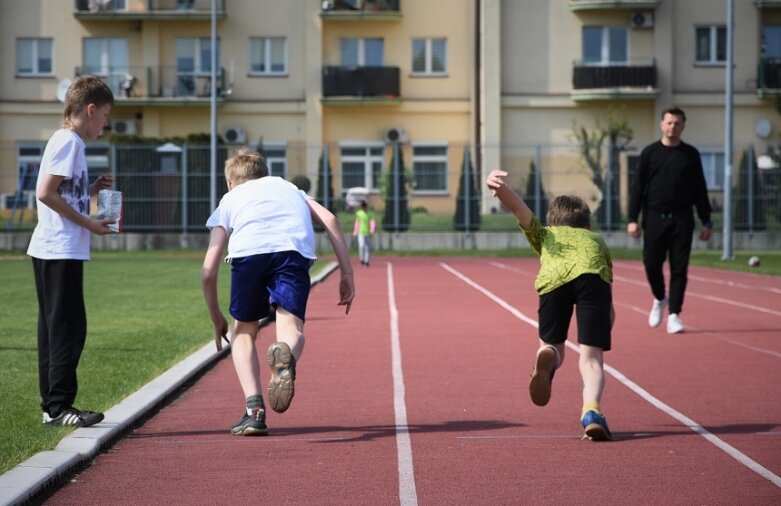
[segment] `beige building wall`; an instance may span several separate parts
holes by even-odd
[[[704,65],[695,63],[695,27],[725,24],[726,5],[712,0],[662,0],[658,2],[604,2],[601,8],[577,9],[584,4],[600,7],[598,0],[402,0],[399,17],[336,19],[322,17],[320,2],[313,0],[226,0],[227,14],[218,21],[221,59],[231,93],[219,102],[218,131],[236,127],[246,132],[247,143],[280,142],[288,146],[288,174],[307,174],[315,186],[317,166],[323,145],[327,145],[337,191],[341,189],[340,145],[344,143],[382,143],[386,128],[402,127],[410,140],[403,148],[407,167],[412,165],[412,147],[417,143],[446,143],[448,147],[447,189],[436,193],[410,192],[410,207],[426,207],[432,214],[453,212],[464,146],[478,147],[471,159],[485,171],[499,166],[511,171],[513,185],[523,190],[532,160],[542,165],[544,186],[549,193],[580,192],[591,201],[600,197],[573,145],[572,124],[589,125],[610,109],[621,110],[635,132],[629,148],[621,157],[621,176],[626,177],[629,158],[658,137],[659,112],[672,103],[685,109],[689,119],[684,139],[707,151],[724,151],[725,65]],[[116,19],[78,19],[73,0],[4,0],[0,2],[0,63],[6,71],[0,74],[0,194],[16,190],[17,146],[24,142],[45,142],[61,121],[62,105],[55,97],[59,81],[73,78],[75,69],[83,64],[84,37],[125,37],[128,41],[131,68],[175,66],[177,37],[210,37],[209,17]],[[735,0],[734,139],[736,161],[745,145],[754,144],[759,153],[778,146],[781,121],[773,91],[765,96],[756,89],[762,25],[781,25],[781,8],[761,8],[752,0]],[[629,26],[636,12],[652,13],[653,27],[628,29],[629,63],[655,61],[658,81],[654,90],[600,90],[585,98],[574,93],[573,68],[582,58],[583,26]],[[384,65],[400,67],[400,98],[387,100],[327,101],[322,96],[323,66],[340,64],[340,38],[384,38]],[[129,100],[118,98],[112,117],[133,122],[142,136],[170,137],[210,131],[209,102],[203,97],[189,101],[136,98]],[[284,36],[287,41],[287,73],[282,76],[251,76],[248,70],[250,37]],[[21,77],[9,69],[16,69],[16,42],[19,37],[53,38],[53,75],[42,77]],[[447,39],[447,75],[416,77],[411,72],[411,42],[418,37]],[[758,137],[755,126],[764,119],[772,126],[769,137]],[[127,0],[129,12],[145,12],[146,0]],[[495,203],[487,196],[482,209],[487,213]],[[386,148],[385,167],[390,163],[390,149]],[[142,77],[139,90],[148,85]]]

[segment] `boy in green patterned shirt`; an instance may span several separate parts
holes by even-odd
[[[584,437],[594,440],[608,440],[613,438],[599,405],[604,386],[603,352],[611,349],[611,331],[615,317],[612,301],[612,264],[608,247],[600,236],[590,230],[590,209],[578,196],[558,196],[550,204],[547,216],[548,226],[543,227],[538,219],[520,197],[504,182],[507,172],[495,170],[488,175],[486,182],[493,195],[515,215],[531,246],[540,257],[540,269],[535,281],[535,288],[540,296],[539,309],[539,326],[540,346],[529,388],[533,403],[542,407],[549,402],[554,373],[564,360],[568,330],[574,306],[576,310],[580,358],[579,367],[583,382],[583,406],[581,422],[585,432]]]

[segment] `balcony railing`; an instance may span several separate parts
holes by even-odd
[[[760,95],[767,94],[777,94],[781,93],[781,59],[777,58],[763,58],[758,65],[757,80],[757,88]]]
[[[781,8],[781,0],[755,0],[755,3],[758,8],[767,8],[771,9],[776,8]]]
[[[211,19],[211,0],[147,0],[146,5],[133,3],[129,0],[75,0],[75,17],[82,19],[100,20],[105,19],[139,20],[148,19],[166,19],[170,20],[181,19]],[[225,17],[225,0],[217,0],[217,15],[220,19]]]
[[[656,9],[661,4],[661,0],[570,0],[569,5],[571,11],[606,9],[626,9],[645,10]]]
[[[643,64],[605,65],[591,65],[575,62],[573,70],[573,88],[578,89],[609,88],[636,87],[655,88],[657,83],[655,63]]]
[[[321,16],[325,18],[348,19],[360,19],[364,18],[375,19],[397,19],[401,17],[400,4],[400,0],[323,0],[321,4]]]
[[[398,99],[400,94],[400,72],[398,67],[375,67],[371,66],[353,67],[325,66],[323,70],[322,85],[324,98],[344,97],[349,98],[374,98],[378,99],[389,98]]]
[[[91,74],[103,78],[110,86],[118,102],[125,101],[143,101],[147,100],[166,101],[179,101],[196,99],[207,100],[211,95],[211,76],[208,70],[204,71],[180,70],[172,66],[146,66],[142,67],[115,67],[107,69],[101,69],[86,67],[77,67],[75,73],[77,77],[83,74]],[[222,100],[226,93],[224,68],[220,68],[217,77],[217,94]]]

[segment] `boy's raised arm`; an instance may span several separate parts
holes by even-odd
[[[505,207],[507,207],[516,217],[519,223],[524,229],[528,229],[531,225],[533,213],[520,196],[507,186],[504,179],[509,173],[499,170],[494,170],[487,176],[486,183],[493,196],[497,197]]]
[[[312,214],[313,219],[319,223],[325,228],[337,258],[340,268],[341,273],[340,286],[340,300],[338,305],[346,305],[345,315],[349,313],[351,305],[355,292],[352,267],[350,261],[348,250],[342,231],[336,216],[313,199],[306,199]]]

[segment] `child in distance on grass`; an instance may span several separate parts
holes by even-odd
[[[77,369],[86,340],[87,322],[83,291],[83,264],[90,259],[90,234],[103,235],[114,233],[108,226],[113,219],[90,219],[90,197],[113,185],[111,174],[100,175],[90,186],[84,141],[97,139],[106,125],[114,100],[111,90],[101,79],[93,76],[83,76],[71,84],[65,95],[64,122],[48,141],[43,155],[36,185],[38,220],[27,251],[32,260],[39,310],[37,327],[39,383],[44,424],[52,426],[68,426],[85,427],[101,422],[104,417],[103,413],[81,410],[73,407],[78,388]]]
[[[267,360],[273,372],[267,388],[270,406],[277,412],[286,412],[293,397],[296,366],[304,347],[303,327],[310,286],[309,268],[316,258],[313,219],[323,226],[335,251],[341,270],[339,305],[346,306],[345,314],[349,313],[354,294],[353,275],[346,243],[337,219],[332,213],[282,178],[269,176],[267,165],[260,154],[242,149],[225,163],[225,176],[229,189],[205,225],[210,229],[210,242],[203,262],[202,285],[205,299],[214,326],[216,349],[222,349],[222,339],[227,340],[228,324],[220,309],[217,292],[217,281],[221,257],[227,244],[228,255],[226,259],[232,270],[230,313],[234,320],[232,328],[232,357],[237,375],[246,399],[246,411],[232,429],[234,435],[265,435],[267,431],[259,374],[260,368],[255,345],[261,319],[269,316],[271,305],[276,309],[276,341],[268,349]]]
[[[372,244],[372,238],[375,232],[376,224],[373,213],[369,210],[367,200],[362,200],[359,208],[356,212],[353,234],[358,240],[359,259],[362,267],[369,267],[371,258]]]
[[[550,399],[553,374],[564,360],[568,330],[574,306],[576,310],[580,354],[579,367],[583,382],[583,404],[581,423],[585,432],[584,436],[594,440],[608,440],[613,437],[599,406],[604,386],[603,352],[611,349],[611,332],[615,316],[612,301],[612,263],[608,247],[599,235],[590,231],[590,210],[581,198],[574,196],[558,196],[550,203],[547,218],[548,226],[543,227],[531,210],[517,194],[507,186],[504,180],[508,173],[500,170],[494,170],[488,175],[486,183],[491,192],[515,215],[532,248],[540,257],[540,268],[534,285],[540,297],[539,308],[539,329],[540,343],[529,388],[533,404],[545,406]]]

